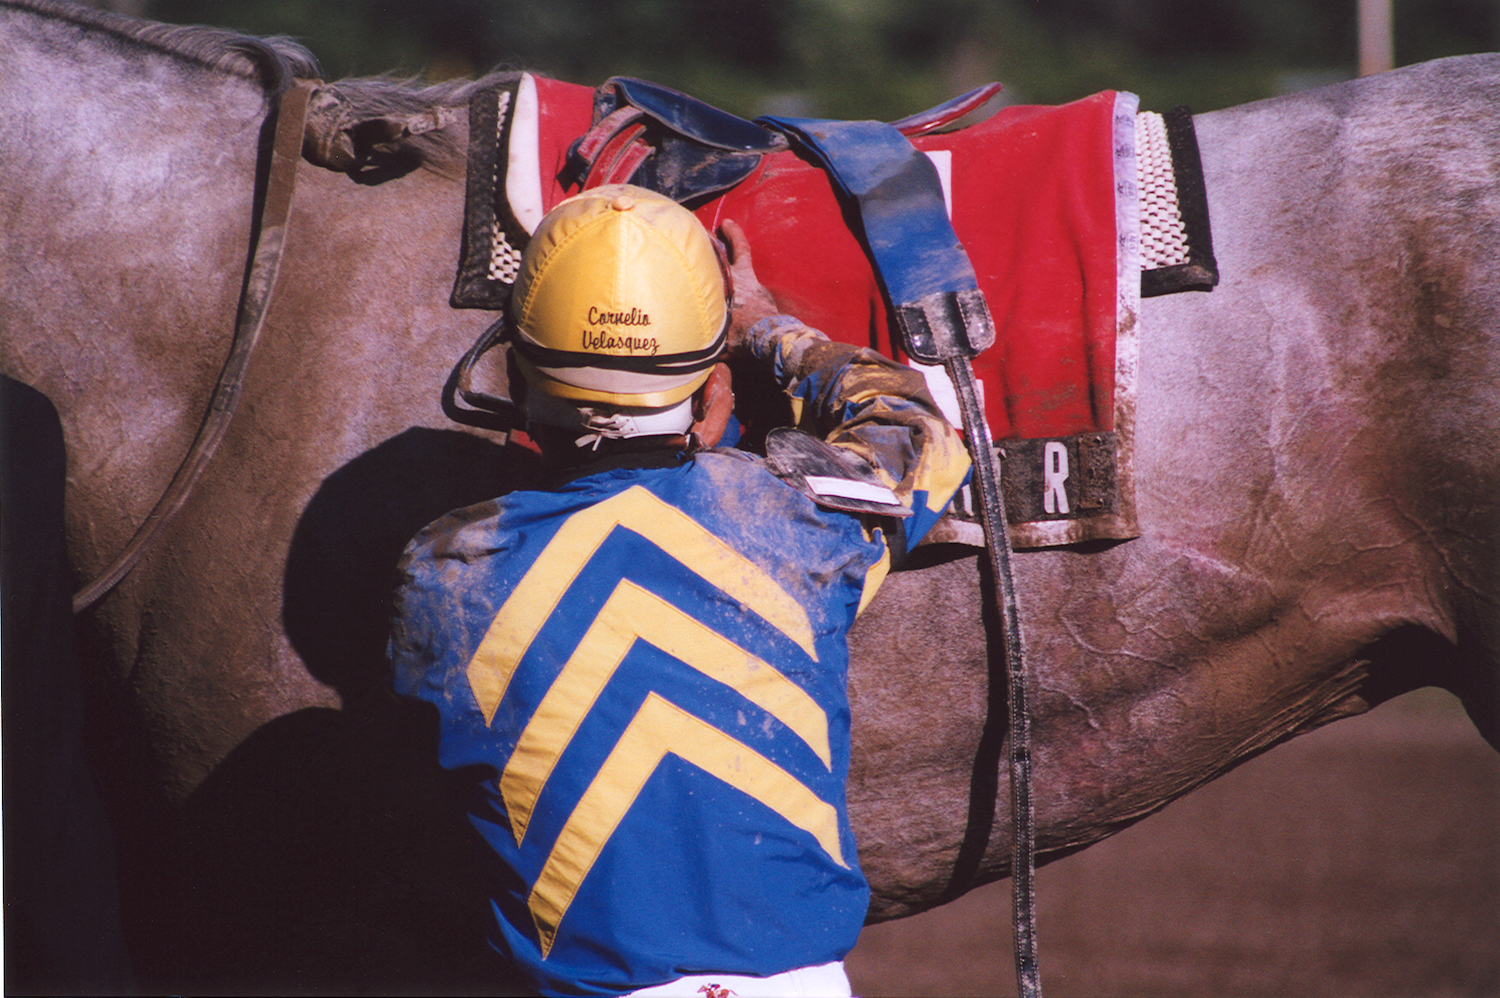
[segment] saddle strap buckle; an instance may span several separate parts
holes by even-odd
[[[597,121],[589,131],[574,141],[569,151],[563,178],[565,186],[597,187],[599,182],[588,182],[596,173],[595,168],[608,147],[614,146],[616,157],[623,145],[633,141],[643,133],[645,127],[639,123],[646,115],[637,108],[626,106],[614,110]]]

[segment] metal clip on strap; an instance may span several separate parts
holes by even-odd
[[[977,290],[934,292],[916,302],[895,306],[896,316],[906,353],[924,363],[935,363],[957,358],[973,358],[993,344],[996,334],[991,314],[981,292]]]

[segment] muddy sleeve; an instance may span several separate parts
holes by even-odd
[[[761,320],[747,332],[745,347],[771,370],[779,385],[790,395],[801,428],[860,455],[872,465],[914,515],[905,530],[912,544],[924,534],[968,476],[970,461],[962,439],[937,408],[920,374],[871,350],[832,341],[787,315]]]

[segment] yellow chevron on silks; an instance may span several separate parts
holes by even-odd
[[[593,704],[637,640],[642,640],[709,677],[730,687],[782,722],[810,746],[827,769],[832,767],[827,715],[814,699],[772,665],[719,634],[655,594],[623,579],[612,593],[530,719],[502,773],[500,787],[518,845],[523,840],[534,805],[554,767]]]
[[[768,574],[683,513],[637,485],[568,518],[501,607],[466,667],[467,678],[487,724],[491,722],[520,660],[582,568],[616,527],[626,528],[645,538],[788,636],[816,662],[812,628],[804,608]]]
[[[570,815],[556,841],[528,899],[544,958],[549,954],[563,916],[603,848],[665,756],[671,753],[765,804],[795,826],[809,832],[836,863],[848,869],[840,847],[837,811],[784,769],[742,743],[653,693],[645,700]]]

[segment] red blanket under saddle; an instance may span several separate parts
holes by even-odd
[[[1116,95],[1109,91],[1061,107],[1010,107],[970,129],[915,139],[917,149],[952,157],[948,188],[955,230],[970,256],[998,327],[997,345],[976,362],[976,371],[986,387],[988,416],[996,439],[1069,435],[1095,429],[1114,430],[1115,335],[1117,326],[1116,196],[1112,153]],[[866,252],[849,228],[824,170],[789,152],[769,156],[748,180],[697,212],[711,231],[726,217],[743,225],[754,249],[758,275],[787,311],[836,339],[875,347],[897,357],[882,296]],[[592,89],[538,78],[542,175],[555,178],[565,159],[568,144],[591,126]],[[547,209],[573,192],[554,182],[544,196]]]
[[[970,257],[996,322],[998,342],[975,362],[994,439],[1057,438],[1093,431],[1119,431],[1121,450],[1128,449],[1130,400],[1139,281],[1136,223],[1133,95],[1105,91],[1066,106],[1005,108],[979,124],[951,133],[917,137],[913,145],[933,157],[945,182],[954,228]],[[822,169],[791,152],[769,155],[747,180],[697,211],[712,232],[725,217],[739,221],[753,245],[757,274],[785,310],[836,339],[871,346],[898,358],[878,280]],[[557,183],[570,144],[592,125],[592,89],[537,77],[542,198],[546,210],[574,192]],[[1036,531],[1021,530],[1016,543],[1050,544],[1085,538],[1074,528],[1058,534],[1059,524]],[[1131,536],[1133,514],[1119,525],[1084,531],[1087,536]]]

